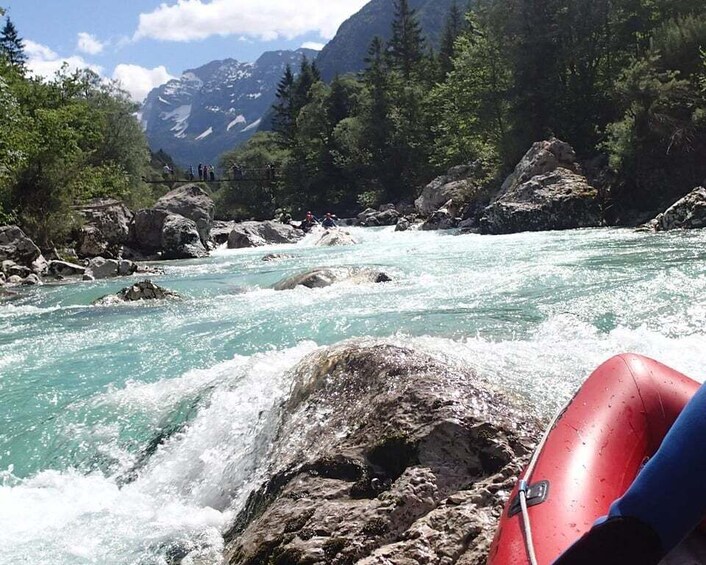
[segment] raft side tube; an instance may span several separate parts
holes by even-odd
[[[597,518],[607,514],[610,504],[627,490],[646,459],[652,456],[676,418],[701,385],[684,375],[652,359],[636,354],[623,354],[610,359],[597,368],[582,385],[549,434],[528,482],[530,486],[542,481],[549,481],[549,491],[546,500],[528,509],[538,565],[549,565],[569,546],[589,529]],[[504,510],[489,554],[488,565],[528,565],[529,561],[523,529],[521,513],[510,516],[509,507],[519,492],[516,485]]]

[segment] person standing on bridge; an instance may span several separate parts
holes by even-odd
[[[209,177],[211,182],[214,182],[215,180],[215,170],[213,165],[209,165]]]

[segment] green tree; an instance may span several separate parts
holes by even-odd
[[[439,59],[440,71],[442,74],[442,78],[453,69],[453,60],[455,52],[455,44],[456,40],[464,30],[465,26],[463,14],[455,1],[451,6],[447,17],[442,35],[439,53]]]
[[[274,106],[275,115],[273,121],[273,130],[280,135],[281,139],[285,145],[293,143],[295,132],[295,121],[294,86],[295,78],[290,65],[287,64],[284,74],[277,87],[276,94],[276,100]]]
[[[0,34],[0,55],[4,56],[13,65],[23,67],[26,62],[26,56],[24,50],[24,42],[19,36],[14,24],[8,17],[4,26]]]
[[[392,26],[392,36],[388,45],[388,54],[392,67],[400,71],[405,80],[409,80],[413,72],[422,60],[424,52],[424,40],[419,22],[416,16],[416,11],[410,8],[408,0],[395,0],[395,15]]]
[[[456,56],[453,62],[453,69],[448,75],[448,80],[436,87],[432,92],[429,103],[429,112],[435,114],[433,162],[442,168],[478,160],[484,161],[487,171],[499,173],[503,165],[512,166],[513,154],[509,137],[509,103],[512,78],[511,70],[505,58],[505,47],[502,36],[495,35],[488,29],[481,29],[477,21],[473,20],[468,30],[456,41]]]

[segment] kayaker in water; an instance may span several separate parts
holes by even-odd
[[[558,558],[553,565],[649,565],[656,564],[694,530],[706,515],[706,452],[703,448],[703,441],[706,436],[706,385],[701,387],[680,414],[655,454],[646,464],[623,496],[611,504],[608,515],[597,520],[593,527]]]
[[[331,213],[329,211],[325,216],[321,224],[324,228],[330,228],[337,227],[337,225]]]
[[[305,232],[309,232],[314,226],[318,225],[318,221],[316,219],[313,215],[311,211],[308,211],[305,216],[305,217],[301,222],[299,227]]]

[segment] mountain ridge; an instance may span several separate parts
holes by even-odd
[[[141,120],[151,147],[154,151],[162,150],[169,154],[182,166],[195,165],[199,162],[215,164],[221,154],[245,142],[257,131],[271,129],[271,107],[276,98],[276,89],[287,65],[296,73],[303,57],[315,60],[324,80],[330,81],[335,75],[358,72],[364,69],[368,47],[375,36],[388,40],[391,36],[392,23],[395,15],[394,0],[372,0],[340,26],[335,36],[320,52],[303,48],[292,51],[281,50],[264,52],[254,63],[243,63],[231,58],[212,61],[194,69],[186,69],[179,78],[172,80],[150,92],[142,107]],[[438,49],[446,18],[453,3],[459,4],[458,0],[409,0],[410,7],[415,10],[428,46]]]
[[[254,62],[240,62],[232,58],[213,61],[199,67],[185,70],[179,78],[171,80],[150,92],[141,108],[140,119],[152,149],[156,151],[160,149],[171,155],[182,166],[194,165],[198,162],[215,164],[219,155],[226,150],[247,141],[256,131],[261,119],[274,101],[277,86],[288,64],[296,70],[304,56],[314,60],[317,51],[302,48],[294,51],[282,50],[265,52]]]

